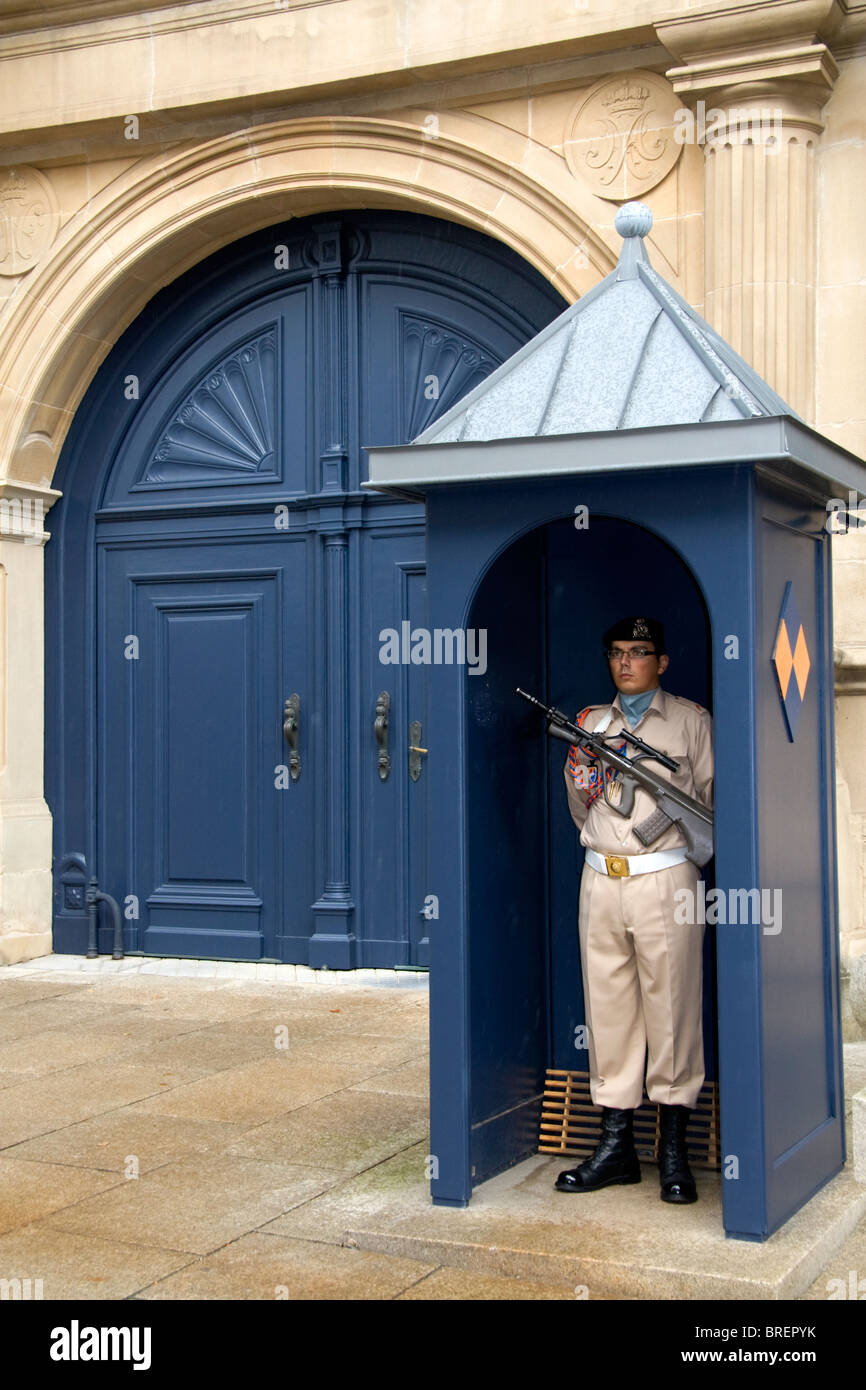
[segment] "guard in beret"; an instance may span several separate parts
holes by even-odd
[[[615,774],[578,746],[571,747],[564,771],[569,808],[586,852],[579,899],[579,929],[592,1100],[603,1109],[601,1140],[592,1156],[574,1169],[561,1173],[555,1187],[562,1192],[590,1192],[609,1185],[640,1182],[641,1172],[633,1141],[633,1113],[641,1102],[645,1081],[648,1100],[659,1103],[661,1198],[669,1203],[691,1203],[698,1198],[686,1151],[685,1129],[704,1080],[702,1025],[702,924],[682,925],[675,920],[678,890],[696,890],[699,870],[685,857],[685,840],[674,823],[648,848],[633,832],[656,808],[650,794],[638,788],[632,813],[627,819],[612,809],[603,796],[604,777],[615,800]],[[693,702],[667,693],[658,683],[668,666],[663,625],[654,618],[640,616],[624,618],[606,631],[603,640],[617,693],[612,703],[582,709],[575,722],[593,732],[615,731],[624,726],[678,763],[678,772],[652,768],[708,807],[712,806],[713,768],[711,720],[707,711]]]

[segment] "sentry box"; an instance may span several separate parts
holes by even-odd
[[[616,269],[407,447],[370,449],[370,488],[427,501],[429,630],[464,629],[473,637],[475,661],[431,660],[427,768],[432,810],[428,886],[439,915],[431,922],[431,1144],[434,1204],[465,1206],[476,1185],[537,1151],[546,1075],[584,1071],[582,986],[576,923],[582,852],[568,813],[562,773],[565,745],[544,738],[544,721],[514,693],[518,685],[568,713],[614,694],[600,642],[605,627],[626,613],[645,612],[665,623],[670,663],[663,685],[712,709],[716,776],[715,858],[706,869],[705,1033],[708,1084],[718,1089],[724,1229],[732,1237],[763,1241],[842,1168],[845,1159],[835,865],[833,689],[830,538],[848,493],[866,493],[865,464],[808,427],[651,268],[642,241],[652,222],[649,210],[631,203],[616,216],[624,247]]]

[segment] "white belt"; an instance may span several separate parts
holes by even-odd
[[[687,858],[687,850],[682,848],[628,857],[620,855],[602,855],[587,847],[585,851],[585,860],[595,870],[601,873],[616,877],[634,876],[656,871],[684,862]]]

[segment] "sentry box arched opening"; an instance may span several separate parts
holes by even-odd
[[[621,209],[617,223],[625,238],[619,268],[407,447],[370,449],[370,487],[427,500],[429,629],[474,629],[474,665],[431,661],[427,769],[433,813],[429,844],[430,893],[438,898],[438,918],[431,925],[431,1144],[434,1204],[465,1205],[475,1185],[537,1150],[544,1071],[581,1065],[569,1052],[580,996],[574,909],[581,855],[561,802],[562,744],[546,745],[538,718],[513,693],[518,685],[573,714],[577,703],[599,703],[612,694],[599,654],[601,632],[613,616],[645,609],[666,621],[672,652],[670,689],[713,708],[716,775],[715,857],[708,880],[727,901],[756,889],[770,895],[771,915],[715,927],[715,973],[705,970],[707,1071],[720,1085],[723,1222],[729,1236],[764,1240],[841,1168],[845,1158],[836,918],[830,535],[839,497],[866,492],[866,465],[812,430],[650,269],[642,243],[650,215]]]

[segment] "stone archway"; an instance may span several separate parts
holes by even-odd
[[[110,184],[67,224],[53,250],[8,315],[0,364],[0,467],[7,478],[43,486],[50,480],[71,417],[102,358],[154,292],[226,242],[286,217],[359,206],[401,208],[464,223],[509,245],[569,299],[586,293],[616,262],[598,227],[611,216],[609,204],[579,188],[557,155],[513,132],[496,129],[497,151],[487,152],[470,143],[479,123],[455,113],[441,124],[435,139],[408,123],[364,118],[287,121],[141,161]]]
[[[4,501],[28,510],[29,526],[0,541],[7,651],[16,653],[0,693],[0,718],[6,730],[7,757],[0,770],[0,897],[4,906],[0,961],[26,960],[51,950],[51,816],[44,798],[43,517],[58,495],[50,483],[69,424],[96,370],[118,337],[157,290],[220,246],[261,227],[294,216],[361,206],[425,212],[473,227],[509,245],[570,299],[589,290],[615,263],[603,231],[611,209],[592,194],[578,188],[560,157],[518,134],[456,112],[443,115],[435,136],[406,121],[334,117],[286,122],[145,158],[110,183],[64,226],[48,260],[33,272],[6,309],[0,365],[0,485]],[[496,149],[482,148],[489,136]]]

